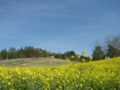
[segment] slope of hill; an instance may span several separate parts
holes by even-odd
[[[11,65],[13,67],[18,66],[22,66],[23,63],[25,63],[25,66],[28,67],[35,67],[39,66],[37,67],[50,66],[51,64],[50,63],[52,62],[52,66],[56,66],[65,65],[65,63],[66,65],[65,60],[61,59],[53,58],[46,57],[48,58],[41,57],[43,58],[26,58],[16,59],[4,60],[0,61],[0,65],[1,67],[4,63],[6,66],[10,66]],[[75,62],[78,63],[80,62]],[[73,62],[72,60],[71,62]]]

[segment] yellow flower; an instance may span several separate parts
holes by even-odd
[[[90,57],[88,58],[91,60],[94,58]]]
[[[11,82],[8,82],[9,87],[11,84]]]
[[[81,52],[84,54],[87,52],[84,50]]]
[[[72,56],[71,54],[71,58],[74,58],[73,54]]]
[[[85,62],[85,59],[82,59],[82,62]]]
[[[23,66],[25,66],[25,63],[23,63]]]
[[[63,86],[59,85],[59,88],[62,89],[62,87]]]
[[[102,81],[99,82],[102,84]]]
[[[90,59],[89,62],[92,62]]]
[[[5,64],[2,65],[5,66]]]
[[[2,81],[2,83],[5,83],[5,81]]]
[[[80,57],[80,55],[78,55],[78,60]]]
[[[22,79],[25,80],[24,76]]]
[[[59,84],[59,81],[56,82]]]
[[[52,61],[50,64],[52,65]]]
[[[67,62],[71,61],[67,58],[66,61]]]
[[[91,90],[93,90],[92,87]]]
[[[81,87],[84,85],[80,84],[78,85]]]
[[[75,86],[78,87],[78,85]]]

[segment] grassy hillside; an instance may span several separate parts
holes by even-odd
[[[24,66],[26,67],[38,67],[36,66],[41,67],[46,66],[50,66],[51,61],[52,62],[52,66],[56,66],[65,65],[66,64],[65,61],[66,60],[54,58],[47,57],[47,58],[42,57],[44,58],[29,58],[15,59],[4,60],[0,61],[0,65],[1,67],[4,63],[6,66],[10,66],[11,65],[13,67],[18,66],[22,66],[23,63],[27,64]],[[78,63],[80,62],[76,62],[74,63]],[[73,62],[72,60],[71,62]]]
[[[0,90],[120,90],[120,57],[116,57],[118,58],[113,58],[109,59],[96,61],[92,62],[80,63],[74,64],[70,63],[69,65],[56,66],[46,67],[28,67],[24,68],[24,66],[20,67],[10,67],[0,66]],[[46,59],[48,62],[50,59],[49,60]],[[52,60],[54,60],[53,58]]]

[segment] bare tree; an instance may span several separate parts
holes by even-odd
[[[40,49],[36,48],[34,52],[34,56],[37,57],[41,57],[42,53]]]
[[[117,54],[120,50],[120,34],[116,35],[112,34],[111,35],[107,35],[107,37],[105,39],[105,45],[106,47],[110,45],[111,45],[117,50]]]
[[[107,45],[111,45],[115,47],[116,49],[120,49],[120,34],[116,35],[116,36],[112,34],[110,35],[105,38],[105,42]]]

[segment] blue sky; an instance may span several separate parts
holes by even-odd
[[[45,50],[57,53],[59,52],[64,53],[64,52],[73,50],[77,54],[81,55],[82,54],[82,50],[86,50],[86,56],[91,56],[95,45],[96,40],[97,41],[101,44],[103,44],[104,40],[104,39],[107,35],[120,33],[120,0],[0,0],[0,50],[7,48],[7,51],[10,47],[14,47],[18,48],[26,46],[30,46],[30,45],[36,48],[47,49]]]

